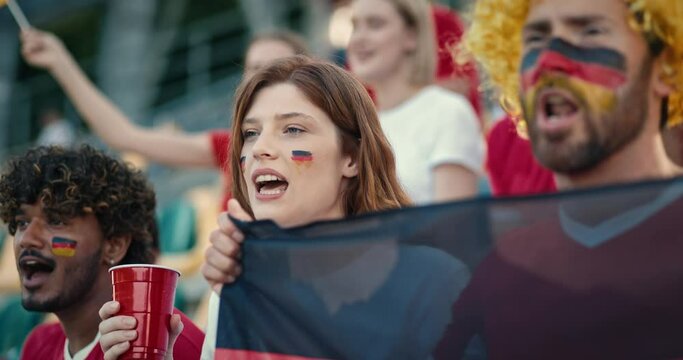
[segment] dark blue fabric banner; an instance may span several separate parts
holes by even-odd
[[[332,359],[663,359],[683,356],[683,178],[534,197],[501,199],[484,199],[386,212],[284,230],[267,221],[238,224],[247,236],[243,249],[243,273],[236,283],[222,288],[216,358],[273,359],[319,358]]]

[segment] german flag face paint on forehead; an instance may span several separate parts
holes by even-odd
[[[544,73],[553,72],[561,73],[595,85],[614,90],[626,83],[626,60],[624,56],[615,50],[604,48],[592,48],[575,46],[561,39],[552,39],[546,48],[530,50],[524,57],[521,64],[522,76],[522,84],[524,91],[536,84]]]
[[[71,257],[75,255],[77,245],[76,241],[64,238],[57,237],[53,237],[52,242],[52,253],[57,256],[67,257]]]

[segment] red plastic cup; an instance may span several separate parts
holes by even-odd
[[[129,349],[119,359],[164,359],[168,345],[170,326],[170,318],[173,312],[174,299],[176,286],[180,273],[173,269],[161,266],[145,264],[130,264],[117,266],[108,269],[111,275],[113,290],[113,300],[120,302],[120,312],[116,315],[124,315],[136,317],[137,322],[136,329],[138,336]]]

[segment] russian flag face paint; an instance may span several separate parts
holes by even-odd
[[[555,87],[565,88],[571,92],[594,112],[603,113],[613,109],[616,104],[616,90],[626,83],[626,59],[622,54],[614,50],[606,48],[591,48],[575,46],[561,39],[553,39],[545,48],[533,49],[524,56],[521,66],[522,76],[522,88],[525,110],[528,115],[534,115],[534,106],[536,102],[537,93],[544,88]]]
[[[53,237],[52,242],[52,253],[57,256],[70,257],[74,256],[75,254],[77,243],[76,241],[64,238],[58,237]]]
[[[313,161],[313,157],[312,153],[308,151],[298,150],[293,150],[291,159],[298,165],[307,164]]]

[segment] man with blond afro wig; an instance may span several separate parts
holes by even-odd
[[[554,172],[561,189],[580,189],[626,182],[659,181],[545,198],[527,203],[530,208],[539,205],[544,210],[529,216],[529,225],[511,230],[496,239],[496,246],[473,273],[472,279],[454,305],[452,318],[434,354],[434,359],[455,359],[471,353],[481,343],[489,359],[660,359],[683,358],[683,262],[683,234],[678,230],[683,209],[683,181],[675,176],[680,172],[665,153],[661,132],[663,126],[673,126],[683,121],[683,0],[477,0],[473,14],[473,22],[465,41],[465,48],[478,59],[500,92],[503,106],[517,120],[518,130],[528,135],[537,160]]]
[[[670,177],[679,173],[678,169],[666,156],[660,131],[662,126],[672,127],[683,123],[683,0],[478,0],[474,9],[472,26],[465,39],[465,49],[477,58],[500,93],[502,106],[517,119],[518,129],[530,138],[536,158],[555,173],[559,187],[565,189]]]

